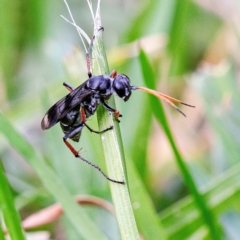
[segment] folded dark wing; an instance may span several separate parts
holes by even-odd
[[[73,108],[77,105],[81,103],[85,98],[93,94],[92,91],[84,88],[85,84],[85,83],[75,89],[70,93],[66,96],[64,97],[52,106],[45,115],[41,123],[41,127],[43,130],[51,128],[54,125],[60,120]]]

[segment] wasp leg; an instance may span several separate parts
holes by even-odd
[[[118,181],[110,178],[102,171],[100,167],[83,158],[79,155],[78,151],[76,151],[72,145],[67,141],[67,137],[68,138],[75,135],[77,133],[82,130],[82,129],[85,125],[85,123],[81,123],[80,125],[68,133],[64,135],[63,140],[66,145],[74,155],[75,157],[80,159],[91,166],[98,170],[106,179],[112,182],[121,184],[125,184],[125,182],[123,181]]]
[[[71,131],[64,135],[63,140],[66,145],[74,155],[76,158],[78,155],[78,153],[67,140],[69,138],[73,137],[73,136],[81,131],[82,131],[83,127],[85,126],[84,123],[81,123],[81,124]]]
[[[66,90],[69,90],[71,93],[75,88],[71,86],[71,85],[66,82],[64,82],[63,85],[64,86],[68,89]]]
[[[121,121],[117,118],[121,117],[122,117],[122,116],[119,111],[112,108],[107,104],[104,102],[105,101],[101,99],[101,103],[103,104],[104,108],[111,112],[113,112],[116,120],[119,122]]]
[[[88,129],[90,132],[95,132],[93,133],[99,134],[103,133],[109,130],[112,130],[113,128],[113,126],[110,126],[110,127],[100,131],[96,131],[91,128],[85,123],[84,124]]]
[[[84,124],[88,129],[91,132],[97,133],[98,134],[103,133],[109,130],[113,129],[113,126],[110,126],[110,127],[100,131],[96,131],[89,127],[86,123],[86,116],[84,108],[82,106],[81,112],[82,122],[84,122]],[[69,84],[66,82],[64,82],[63,84],[71,93],[74,89],[74,87],[73,87]]]
[[[90,78],[92,77],[91,66],[90,52],[93,46],[94,41],[95,37],[95,36],[94,34],[89,45],[86,55],[86,61],[87,65],[88,77]],[[97,30],[100,31],[102,30],[103,32],[104,29],[101,25],[99,29]]]
[[[109,130],[113,129],[113,126],[110,126],[110,127],[100,131],[96,131],[89,127],[86,123],[87,120],[85,110],[83,106],[81,109],[81,117],[82,121],[86,127],[87,127],[90,132],[93,132],[98,134],[103,133]]]
[[[95,34],[92,38],[87,51],[86,56],[86,62],[87,66],[88,76],[90,79],[92,76],[91,67],[91,63],[90,52],[93,46],[94,38],[95,40]]]

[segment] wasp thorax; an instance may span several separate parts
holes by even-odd
[[[118,74],[120,75],[117,75],[113,82],[113,88],[116,94],[125,101],[127,101],[131,95],[131,91],[130,80],[127,76],[123,74]]]
[[[86,88],[93,90],[94,92],[98,92],[99,94],[104,96],[105,97],[106,97],[112,94],[111,85],[111,79],[107,76],[102,75],[98,76],[94,76],[89,79],[86,85]]]

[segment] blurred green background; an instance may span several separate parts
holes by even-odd
[[[157,0],[153,1],[121,0],[102,0],[101,6],[102,24],[104,28],[104,41],[110,69],[114,69],[129,76],[132,85],[145,86],[139,59],[139,49],[143,48],[149,59],[157,80],[156,85],[157,90],[196,106],[195,109],[179,106],[187,116],[187,119],[167,105],[163,104],[177,146],[190,170],[191,174],[222,229],[222,233],[225,239],[240,239],[240,166],[239,162],[240,126],[239,68],[240,64],[240,15],[239,0],[194,0]],[[63,133],[58,125],[46,132],[41,131],[40,123],[46,111],[67,92],[61,83],[65,81],[76,87],[87,79],[87,73],[83,47],[75,28],[60,17],[61,14],[70,20],[64,1],[0,0],[0,110],[23,137],[28,140],[44,162],[54,171],[71,195],[93,195],[111,202],[109,184],[96,170],[74,158],[62,142]],[[135,91],[127,104],[116,98],[117,106],[123,116],[120,125],[127,162],[133,163],[128,174],[135,172],[137,179],[128,175],[133,206],[136,210],[140,206],[135,198],[139,188],[151,206],[168,239],[211,239],[187,189],[176,163],[173,151],[164,133],[152,113],[153,106],[149,101],[146,93]],[[23,219],[27,216],[56,202],[53,196],[42,184],[43,178],[36,174],[36,170],[27,159],[16,151],[17,139],[15,145],[6,141],[7,137],[0,133],[0,160],[11,186],[16,207]],[[80,149],[83,157],[99,165],[106,171],[101,146],[100,137],[84,129],[79,143],[73,143],[76,149]],[[114,216],[102,209],[91,207],[84,207],[87,213],[108,239],[119,239],[118,226]],[[82,239],[68,219],[63,216],[60,220],[34,230],[38,233],[45,230],[50,235],[44,239]],[[76,22],[91,37],[93,33],[93,24],[87,3],[83,0],[67,0]],[[97,129],[96,116],[92,116],[88,123],[92,128]],[[153,239],[142,230],[141,226],[139,230],[144,239]],[[137,221],[140,226],[144,216],[138,216]],[[145,230],[151,232],[150,226],[145,226]]]

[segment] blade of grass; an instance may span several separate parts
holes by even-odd
[[[178,149],[171,131],[161,103],[157,99],[152,96],[149,96],[150,100],[152,106],[154,106],[152,110],[157,119],[161,125],[168,139],[172,149],[175,156],[176,161],[184,179],[185,183],[192,195],[195,201],[196,205],[200,212],[204,220],[213,239],[221,239],[218,226],[217,225],[216,220],[209,208],[203,197],[199,192],[195,183]],[[155,89],[156,87],[154,82],[155,78],[153,70],[147,57],[143,50],[140,50],[139,58],[143,75],[144,80],[148,88]]]
[[[170,75],[174,76],[183,74],[190,71],[195,70],[202,58],[204,53],[208,47],[211,40],[219,30],[219,28],[222,24],[219,18],[215,16],[209,11],[207,11],[197,5],[194,1],[188,0],[183,0],[181,1],[175,1],[175,4],[172,9],[173,13],[171,17],[171,25],[169,29],[169,41],[168,48],[171,58],[171,64]],[[206,29],[206,25],[208,26]]]
[[[175,13],[174,15],[173,22],[173,26],[175,26],[171,28],[169,45],[168,47],[172,54],[173,63],[171,65],[171,70],[172,74],[181,74],[187,61],[185,61],[186,57],[186,48],[184,48],[185,41],[184,37],[186,36],[186,19],[188,19],[189,9],[193,3],[192,4],[190,0],[184,0],[180,1],[176,1]]]
[[[107,239],[99,230],[95,224],[91,221],[82,207],[78,206],[74,200],[74,198],[70,196],[67,190],[61,181],[52,170],[52,169],[47,166],[43,160],[40,155],[24,137],[20,134],[17,131],[10,123],[0,111],[0,131],[6,138],[10,143],[29,163],[34,169],[41,179],[45,187],[55,198],[61,204],[68,219],[75,228],[79,234],[82,238],[87,239]]]
[[[130,184],[129,184],[133,206],[134,212],[139,229],[144,239],[167,239],[166,236],[164,229],[159,220],[159,218],[156,213],[154,207],[143,183],[142,182],[140,177],[131,159],[130,158],[128,162],[127,160],[127,167],[129,174],[129,180]]]
[[[142,146],[147,146],[148,140],[151,130],[152,116],[152,112],[148,102],[147,96],[145,96],[143,104],[141,104],[141,120],[138,124],[137,128],[132,136],[134,139],[133,143],[131,147],[131,157],[128,157],[128,161],[126,163],[128,172],[129,184],[130,193],[133,207],[134,213],[137,223],[139,230],[144,239],[166,239],[165,230],[159,220],[156,211],[149,195],[145,186],[147,184],[148,176],[149,171],[147,171],[148,166],[146,158],[147,151],[147,147],[145,148]]]
[[[130,240],[131,239],[139,239],[138,231],[136,226],[128,188],[126,171],[123,148],[122,143],[119,126],[102,106],[98,108],[97,114],[99,126],[99,129],[105,129],[110,126],[114,126],[114,129],[103,134],[101,138],[107,168],[109,177],[119,181],[124,181],[126,185],[122,185],[114,183],[110,183],[110,187],[114,204],[119,227],[122,239]],[[108,67],[102,41],[102,34],[99,32],[96,37],[94,46],[98,53],[99,54],[94,55],[94,60],[98,62],[96,65],[101,67],[99,69],[93,68],[93,73],[96,75],[105,74],[109,74]],[[111,98],[109,102],[111,107],[115,108],[114,98]]]
[[[97,116],[99,125],[99,129],[105,129],[110,126],[114,126],[114,129],[105,133],[101,137],[102,143],[105,160],[109,177],[119,181],[124,181],[125,185],[118,184],[110,182],[110,187],[113,200],[114,204],[118,223],[121,235],[121,239],[126,240],[139,239],[139,236],[137,228],[131,203],[127,181],[127,176],[126,171],[124,154],[122,141],[120,132],[119,125],[116,121],[113,121],[113,117],[109,115],[108,111],[103,108],[103,106],[99,106],[97,112]],[[98,11],[96,15],[94,31],[95,35],[93,50],[93,74],[95,75],[106,74],[110,74],[109,70],[106,56],[102,38],[102,31],[98,31],[101,25],[100,11]],[[115,108],[115,102],[113,96],[109,101],[111,107]]]
[[[5,240],[4,232],[3,231],[1,224],[0,225],[0,240]],[[2,213],[0,210],[0,220],[2,217]]]
[[[18,240],[23,240],[25,239],[21,226],[21,221],[18,213],[15,208],[14,204],[14,200],[12,194],[9,184],[3,169],[2,165],[0,163],[0,180],[1,184],[0,195],[0,209],[3,214],[4,219],[8,230],[8,232],[11,237],[11,239]]]
[[[171,214],[171,219],[165,224],[165,219],[161,219],[161,222],[165,228],[166,232],[168,235],[169,239],[177,239],[181,234],[181,239],[187,239],[196,231],[200,228],[203,228],[207,230],[206,224],[204,223],[203,219],[196,208],[194,208],[195,202],[187,198],[182,202],[178,204],[174,205],[174,208],[172,208],[173,212],[168,214]],[[211,203],[211,211],[219,215],[226,212],[230,209],[235,211],[239,211],[239,203],[240,189],[239,184],[234,186],[229,186],[229,188],[224,190],[216,195],[210,196],[212,197],[208,199]],[[215,198],[220,198],[217,202]],[[209,236],[209,232],[207,235]]]
[[[0,3],[0,31],[1,35],[0,42],[0,49],[1,53],[0,57],[1,73],[2,76],[1,81],[4,81],[4,85],[6,89],[6,93],[8,98],[10,99],[14,98],[15,95],[19,93],[19,89],[17,85],[17,78],[14,77],[16,73],[19,69],[19,64],[22,60],[24,48],[30,43],[35,45],[39,44],[42,37],[47,24],[46,10],[49,3],[48,1],[21,1],[15,0],[10,3],[8,0],[2,0]]]
[[[147,160],[147,147],[145,148],[141,147],[143,146],[147,146],[148,140],[148,135],[149,137],[151,131],[152,115],[151,109],[148,103],[147,98],[146,99],[144,98],[145,101],[141,109],[141,118],[140,116],[141,121],[138,124],[138,126],[136,130],[133,143],[131,147],[131,157],[134,163],[134,165],[139,174],[139,177],[142,179],[143,183],[147,183],[148,175],[149,174]]]
[[[239,202],[240,184],[239,186],[240,178],[240,163],[227,171],[212,181],[207,184],[204,188],[202,192],[203,194],[210,204],[212,210],[218,215],[226,211],[230,208],[236,210],[240,210]],[[192,196],[188,196],[166,209],[160,213],[160,220],[164,227],[170,239],[175,239],[182,232],[184,232],[184,238],[188,237],[187,233],[193,234],[194,230],[202,226],[203,222],[200,215],[195,211],[197,211],[194,207],[194,202]]]
[[[160,9],[160,5],[161,7],[163,1],[161,0],[153,0],[150,5],[148,2],[145,2],[145,5],[144,5],[143,1],[141,4],[145,6],[141,6],[141,11],[133,18],[129,24],[129,26],[125,34],[126,36],[127,41],[130,42],[135,40],[147,33],[152,33],[154,28],[161,20],[159,18],[163,15],[159,14]],[[158,13],[158,21],[156,21],[155,14],[157,11]],[[166,18],[165,21],[166,23]]]

